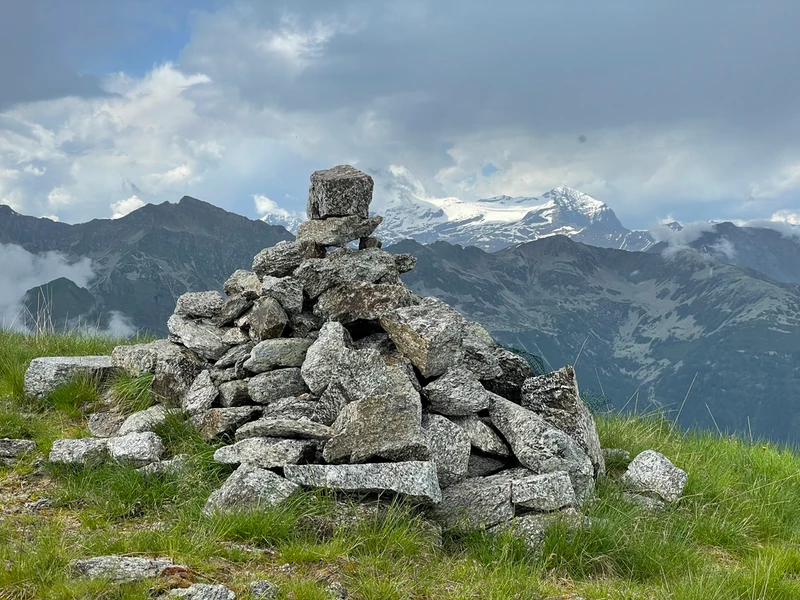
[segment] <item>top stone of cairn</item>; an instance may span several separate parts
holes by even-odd
[[[349,165],[340,165],[327,170],[316,171],[311,176],[311,181],[307,206],[307,214],[309,219],[322,219],[330,217],[342,217],[354,215],[367,218],[374,187],[373,178]]]

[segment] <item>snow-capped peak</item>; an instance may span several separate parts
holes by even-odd
[[[612,210],[603,202],[596,199],[589,195],[577,190],[564,186],[560,186],[544,194],[541,198],[547,200],[548,205],[555,206],[575,213],[579,213],[585,216],[591,220],[602,213]]]

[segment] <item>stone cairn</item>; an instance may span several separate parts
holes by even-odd
[[[399,278],[417,263],[412,255],[387,253],[372,234],[383,218],[369,215],[374,180],[351,166],[340,166],[312,174],[307,209],[309,220],[300,226],[296,240],[264,249],[253,260],[252,271],[238,270],[224,283],[225,296],[215,291],[182,294],[168,323],[169,340],[115,348],[111,358],[90,357],[85,360],[93,371],[123,370],[133,375],[153,373],[152,389],[163,403],[124,419],[97,412],[89,419],[94,438],[56,441],[50,456],[51,462],[83,462],[105,456],[139,465],[147,473],[179,468],[185,456],[162,461],[164,446],[152,429],[172,410],[182,410],[207,441],[228,441],[213,454],[216,461],[238,467],[207,502],[207,513],[280,503],[300,489],[324,488],[359,495],[398,495],[419,504],[445,528],[512,528],[534,544],[554,517],[580,518],[576,508],[593,495],[595,480],[606,468],[592,415],[580,398],[572,367],[537,377],[524,359],[499,345],[483,327],[466,319],[443,301],[414,294]],[[628,476],[631,489],[672,501],[680,496],[686,476],[660,455],[647,459],[661,471]],[[54,371],[53,359],[36,359],[25,381],[32,394],[42,393],[44,373]]]

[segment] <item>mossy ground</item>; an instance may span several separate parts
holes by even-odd
[[[145,477],[132,469],[112,465],[88,469],[36,467],[32,459],[12,468],[0,468],[0,599],[137,599],[157,597],[165,583],[113,584],[73,580],[65,568],[71,559],[113,553],[163,556],[190,567],[201,581],[226,583],[245,599],[248,581],[265,578],[281,585],[280,598],[307,600],[328,598],[325,589],[332,580],[342,582],[354,599],[523,599],[568,598],[575,593],[587,599],[754,600],[800,599],[800,455],[787,448],[709,433],[673,431],[664,417],[603,415],[597,421],[603,446],[628,449],[633,455],[645,449],[658,449],[691,475],[683,500],[663,513],[651,514],[623,502],[613,471],[598,487],[598,497],[583,509],[594,524],[576,532],[556,525],[548,533],[543,554],[531,555],[517,539],[480,534],[440,536],[414,508],[398,502],[366,513],[323,494],[305,494],[278,508],[224,517],[204,518],[200,512],[207,497],[231,471],[212,462],[212,448],[202,442],[182,418],[171,419],[159,431],[172,454],[189,453],[190,467],[178,474]],[[92,383],[79,381],[44,401],[32,403],[22,398],[22,374],[34,356],[108,353],[119,341],[77,336],[25,336],[0,332],[0,437],[33,438],[42,454],[46,453],[55,438],[87,435],[85,410],[98,398]],[[145,381],[125,379],[115,383],[113,399],[129,412],[149,404]],[[45,498],[50,501],[36,509],[26,504]]]

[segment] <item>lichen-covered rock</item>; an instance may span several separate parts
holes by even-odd
[[[267,339],[280,337],[289,322],[288,316],[283,308],[277,300],[271,297],[263,297],[258,299],[247,314],[247,318],[251,339],[258,341]]]
[[[559,471],[568,471],[577,498],[580,502],[592,495],[594,488],[594,468],[588,456],[570,436],[546,422],[541,416],[496,395],[490,409],[490,415],[492,422],[510,445],[514,454],[522,465],[538,474]]]
[[[203,438],[208,441],[225,436],[232,436],[238,428],[248,422],[259,418],[262,413],[261,407],[249,406],[231,408],[213,408],[203,413],[199,413],[192,418],[192,422]]]
[[[178,566],[168,559],[159,559],[140,557],[110,555],[70,561],[69,566],[70,570],[77,575],[92,579],[102,579],[114,582],[129,582],[158,577],[167,568]]]
[[[170,332],[179,343],[193,351],[199,356],[211,361],[216,361],[230,348],[222,339],[223,331],[212,324],[179,315],[173,315],[168,319],[167,326]]]
[[[597,475],[605,473],[605,464],[593,416],[585,403],[580,396],[574,369],[568,365],[557,371],[526,380],[522,388],[522,405],[543,417],[548,422],[572,437],[588,455],[594,466]]]
[[[515,515],[511,499],[511,482],[506,480],[494,480],[490,478],[470,478],[442,490],[442,501],[431,510],[431,516],[446,529],[470,530],[487,528],[511,519]]]
[[[472,446],[476,449],[486,454],[502,457],[508,457],[511,453],[510,449],[500,436],[486,423],[475,414],[464,416],[454,416],[450,418],[454,423],[465,431],[469,439]]]
[[[399,350],[419,369],[425,378],[440,376],[449,368],[460,363],[463,358],[462,338],[465,321],[460,314],[443,302],[432,298],[423,298],[419,304],[390,311],[380,316],[380,324],[388,333]]]
[[[221,406],[226,408],[246,406],[252,404],[251,398],[249,392],[249,386],[248,381],[238,379],[219,384],[218,388],[219,392],[219,399]]]
[[[256,375],[248,380],[249,395],[254,402],[261,404],[269,404],[274,401],[292,396],[299,396],[309,391],[303,379],[299,368],[284,368]]]
[[[286,419],[301,420],[311,420],[313,414],[318,400],[309,394],[304,394],[296,397],[292,396],[276,400],[267,405],[263,409],[263,416]]]
[[[79,464],[84,465],[97,463],[105,459],[108,455],[108,439],[102,438],[83,438],[79,439],[62,439],[54,441],[49,456],[50,463],[73,464]]]
[[[137,468],[138,472],[144,475],[165,474],[170,474],[177,473],[186,468],[189,458],[188,454],[179,454],[170,459],[162,460]]]
[[[286,480],[273,472],[248,464],[241,464],[219,489],[212,493],[205,505],[204,512],[208,515],[218,511],[225,512],[248,509],[258,506],[268,507],[277,505],[299,490],[299,486]]]
[[[337,465],[287,465],[284,470],[285,477],[290,481],[309,488],[319,488],[358,493],[390,493],[399,494],[419,503],[435,504],[441,501],[441,492],[437,478],[435,465],[431,462],[416,462],[407,462]]]
[[[256,295],[260,295],[261,291],[261,282],[258,275],[251,271],[240,269],[234,272],[223,284],[223,289],[226,295],[231,297],[238,294]]]
[[[174,598],[183,598],[191,600],[236,600],[236,594],[224,585],[216,584],[205,584],[195,583],[186,588],[177,588],[170,590],[169,597]]]
[[[23,384],[23,391],[26,396],[34,398],[42,398],[67,383],[73,378],[79,376],[95,378],[99,380],[105,380],[119,370],[112,365],[112,358],[108,356],[79,356],[77,357],[42,357],[33,359],[25,373]]]
[[[399,273],[392,255],[380,249],[367,249],[351,252],[345,252],[338,256],[332,256],[325,259],[310,259],[303,262],[294,273],[294,277],[301,282],[306,293],[313,299],[318,298],[321,294],[330,289],[349,282],[356,281],[367,283],[377,283],[400,284]]]
[[[18,459],[26,455],[33,454],[36,450],[36,445],[33,441],[21,439],[0,438],[0,458],[11,459]]]
[[[250,464],[267,469],[283,467],[289,464],[298,464],[307,462],[313,459],[317,448],[316,442],[307,440],[255,437],[251,437],[239,441],[232,445],[221,447],[214,452],[214,460],[219,463],[226,464]]]
[[[301,368],[302,378],[312,393],[318,395],[323,393],[331,381],[341,359],[348,353],[352,343],[350,335],[342,325],[336,322],[330,322],[323,325],[317,338],[307,351],[305,360]]]
[[[349,165],[340,165],[330,169],[317,171],[311,175],[307,209],[308,219],[322,219],[330,217],[340,217],[354,215],[364,218],[368,217],[369,206],[371,202],[374,184],[371,177]]]
[[[92,436],[103,438],[111,437],[117,435],[122,424],[127,418],[116,411],[110,410],[108,411],[101,411],[90,414],[88,418],[88,427]]]
[[[688,479],[688,474],[675,466],[662,454],[653,450],[648,450],[637,455],[629,465],[627,470],[623,475],[620,481],[625,488],[631,491],[644,494],[654,494],[666,502],[673,503],[680,499]]]
[[[303,287],[301,282],[289,276],[278,278],[279,277],[265,276],[262,281],[262,295],[271,297],[278,301],[288,314],[300,314],[303,309]]]
[[[382,222],[383,218],[379,216],[365,218],[357,215],[351,215],[344,217],[331,217],[306,221],[300,224],[297,231],[297,240],[308,240],[323,246],[343,246],[352,241],[369,236],[377,227]]]
[[[265,437],[288,438],[323,440],[328,440],[334,435],[334,431],[328,426],[305,419],[270,417],[265,417],[246,424],[236,431],[236,440],[241,440],[253,437]]]
[[[471,371],[463,367],[451,367],[439,378],[423,388],[423,392],[430,403],[429,409],[434,412],[446,415],[459,416],[470,415],[489,408],[491,401],[490,395],[476,378]]]
[[[502,371],[502,375],[496,378],[484,380],[483,383],[487,390],[518,404],[522,402],[522,386],[527,379],[535,376],[535,372],[528,362],[521,356],[502,347],[497,347],[493,352]]]
[[[467,477],[471,446],[469,438],[465,431],[445,417],[434,414],[425,414],[422,421],[423,432],[430,454],[431,460],[436,464],[438,480],[441,488],[445,488],[462,480]]]
[[[106,439],[109,456],[114,460],[140,466],[158,461],[165,452],[164,444],[160,437],[151,431],[145,431]]]
[[[267,580],[258,580],[250,583],[249,588],[249,592],[252,597],[257,600],[270,600],[276,597],[281,588],[277,585]]]
[[[253,348],[248,359],[243,362],[244,368],[253,373],[261,373],[278,368],[293,367],[300,367],[304,362],[308,349],[312,345],[312,341],[299,338],[277,338],[262,341]]]
[[[268,276],[277,277],[283,277],[291,275],[300,265],[303,261],[309,258],[321,258],[325,256],[324,248],[308,242],[288,241],[282,241],[277,244],[261,251],[254,258],[252,269],[258,277],[263,278]]]
[[[155,430],[153,429],[166,421],[168,413],[167,409],[161,405],[155,405],[143,410],[135,413],[126,418],[118,430],[117,435],[122,436],[132,433],[136,433]]]
[[[504,479],[511,482],[511,500],[515,506],[541,512],[549,512],[576,505],[577,501],[569,475],[563,471],[539,474],[535,474],[526,469],[512,469],[493,476],[489,479]]]
[[[217,312],[214,318],[214,324],[219,327],[229,326],[248,311],[252,307],[256,295],[252,293],[241,293],[232,296],[225,301]]]
[[[217,316],[225,301],[222,295],[217,291],[207,291],[205,292],[191,292],[185,293],[178,298],[175,310],[175,314],[189,317],[200,318],[212,318]]]
[[[376,320],[387,311],[402,307],[409,306],[418,302],[418,297],[405,286],[401,285],[378,284],[359,282],[349,282],[328,290],[320,296],[317,303],[314,307],[314,313],[327,320],[338,321],[344,323],[350,323],[357,320]]]
[[[206,412],[213,406],[219,395],[219,391],[214,383],[208,370],[203,370],[195,379],[192,383],[183,400],[182,405],[183,410],[191,416]]]

